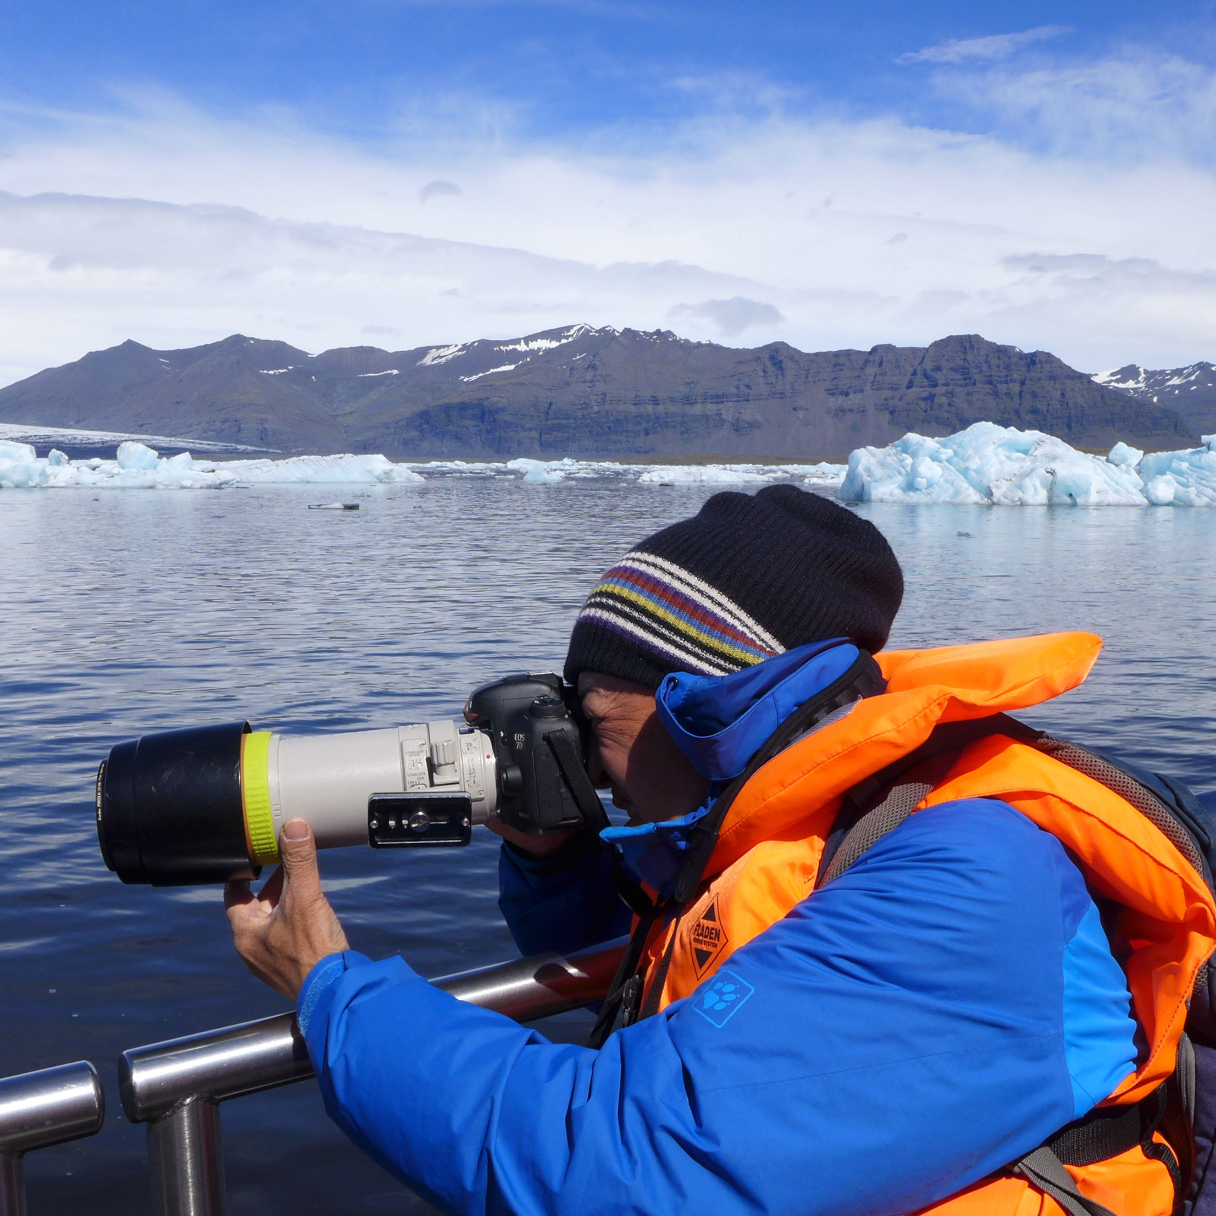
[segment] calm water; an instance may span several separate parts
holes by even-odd
[[[286,1005],[248,976],[231,950],[219,890],[125,888],[102,866],[90,805],[95,768],[112,743],[151,730],[240,718],[285,731],[358,729],[457,714],[470,687],[508,671],[560,665],[570,622],[594,577],[642,535],[696,510],[711,488],[642,486],[604,479],[535,487],[508,480],[437,478],[424,485],[345,492],[360,512],[308,512],[306,504],[334,497],[321,487],[278,487],[226,492],[0,492],[0,864],[4,878],[0,910],[0,1076],[85,1057],[97,1063],[107,1090],[108,1123],[100,1137],[27,1158],[32,1213],[129,1213],[149,1210],[144,1131],[122,1118],[113,1066],[121,1049],[280,1011]],[[1108,649],[1085,687],[1027,718],[1180,776],[1202,791],[1216,787],[1216,511],[949,508],[874,506],[860,508],[890,537],[909,585],[892,644],[922,645],[1079,627],[1103,633]],[[322,859],[329,892],[355,947],[377,957],[400,951],[422,974],[437,975],[506,958],[515,952],[496,911],[495,840],[482,831],[470,849],[406,855],[343,849]],[[328,1123],[313,1083],[227,1104],[223,1113],[231,1212],[243,1214],[423,1212],[424,1205],[354,1151]],[[588,1024],[575,1015],[547,1027],[556,1036],[577,1038]]]

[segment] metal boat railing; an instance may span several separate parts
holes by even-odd
[[[104,1119],[104,1095],[93,1064],[83,1061],[0,1079],[0,1216],[26,1216],[23,1158],[27,1152],[95,1134],[101,1129]]]
[[[313,1071],[293,1014],[289,1013],[123,1052],[119,1069],[120,1096],[128,1119],[147,1124],[154,1211],[160,1216],[222,1216],[225,1210],[223,1158],[219,1111],[221,1102],[313,1077]],[[610,985],[626,943],[623,939],[566,956],[553,954],[518,960],[431,981],[437,986],[462,1000],[526,1022],[577,1008],[603,998]],[[9,1209],[0,1206],[0,1216],[10,1216]]]

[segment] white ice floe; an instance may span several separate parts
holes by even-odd
[[[1022,431],[989,423],[977,423],[958,433],[939,440],[911,433],[883,449],[868,447],[853,451],[839,496],[846,501],[1020,505],[1134,506],[1157,505],[1216,506],[1216,452],[1209,447],[1147,455],[1121,442],[1104,458],[1077,451],[1062,440],[1036,431]]]
[[[738,465],[725,466],[709,465],[682,465],[678,466],[656,466],[642,473],[637,479],[640,484],[670,485],[683,484],[727,484],[734,485],[754,483],[765,483],[771,479],[756,468]]]
[[[257,459],[220,462],[194,459],[188,452],[164,459],[150,446],[129,440],[119,445],[115,459],[69,460],[63,453],[53,449],[47,457],[39,459],[31,445],[0,440],[0,488],[214,489],[253,484],[371,484],[421,482],[425,479],[404,465],[394,464],[382,455],[305,456],[280,459]]]
[[[821,462],[810,466],[799,466],[799,471],[804,474],[804,484],[810,486],[839,488],[847,474],[848,466]]]
[[[639,483],[663,485],[688,484],[712,484],[731,485],[768,484],[776,481],[802,478],[805,484],[819,488],[833,488],[839,485],[846,473],[846,466],[821,462],[814,465],[768,465],[750,464],[655,466],[646,470],[638,478]]]

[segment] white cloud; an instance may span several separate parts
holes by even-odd
[[[675,328],[696,339],[785,340],[805,349],[924,343],[951,332],[977,332],[1021,347],[1050,349],[1084,370],[1137,362],[1160,367],[1216,356],[1216,230],[1211,138],[1179,142],[1162,133],[1183,115],[1197,133],[1211,104],[1212,73],[1195,65],[1144,57],[1021,74],[990,66],[950,73],[975,107],[1032,124],[1034,138],[1011,139],[913,127],[898,120],[716,115],[639,143],[558,149],[506,138],[477,106],[476,137],[453,139],[454,122],[429,141],[420,121],[397,143],[371,150],[312,133],[279,112],[218,120],[164,97],[136,98],[122,117],[29,115],[0,151],[0,381],[133,337],[156,347],[190,345],[240,331],[312,349],[376,340],[398,348],[521,334],[574,322]],[[436,182],[461,183],[459,193],[423,194]]]
[[[943,43],[899,56],[895,62],[903,64],[923,63],[948,64],[1005,59],[1027,46],[1053,39],[1070,32],[1070,26],[1048,25],[1019,32],[964,39],[952,39]]]

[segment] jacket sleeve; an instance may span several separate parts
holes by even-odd
[[[609,863],[594,832],[581,832],[552,858],[531,859],[505,842],[499,854],[499,907],[517,946],[524,956],[550,951],[569,952],[604,942],[629,932],[632,915],[616,893]]]
[[[352,952],[319,962],[301,993],[300,1019],[329,1113],[376,1160],[448,1212],[588,1216],[684,1211],[842,1215],[909,1212],[952,1194],[1038,1145],[1075,1115],[1076,1097],[1066,1058],[1062,964],[1067,938],[1087,912],[1084,884],[1058,842],[1002,803],[972,800],[923,810],[878,843],[851,869],[737,952],[692,995],[659,1015],[613,1034],[601,1051],[553,1043],[499,1015],[462,1004],[423,981],[399,958],[374,963]]]

